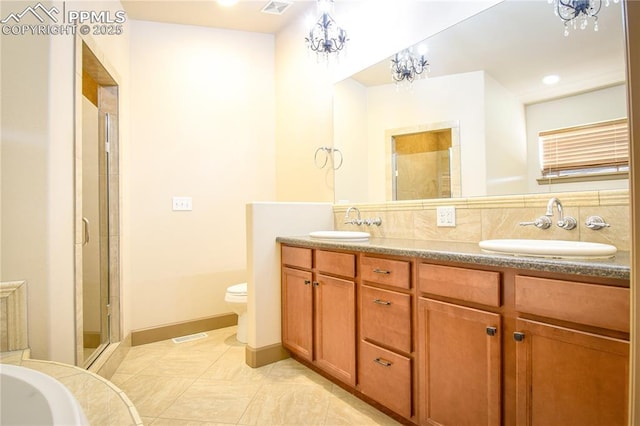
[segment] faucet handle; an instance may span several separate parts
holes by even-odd
[[[540,229],[548,229],[551,225],[552,223],[550,218],[546,216],[541,216],[539,217],[533,221],[527,222],[520,222],[519,225],[522,226],[526,226],[533,225]]]
[[[571,230],[577,227],[577,223],[576,219],[570,216],[567,216],[562,219],[564,220],[558,220],[557,222],[557,226],[563,229],[567,230]]]
[[[603,218],[599,216],[589,216],[585,222],[585,225],[589,228],[594,230],[598,230],[603,228],[606,227],[610,227],[611,225],[605,222]]]
[[[369,226],[373,225],[380,226],[382,223],[382,219],[379,217],[375,217],[377,218],[368,218],[364,220],[364,223]]]

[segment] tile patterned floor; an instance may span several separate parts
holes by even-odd
[[[135,405],[145,425],[197,426],[210,425],[327,425],[399,425],[395,421],[294,360],[288,359],[256,369],[247,366],[244,361],[245,348],[235,340],[236,326],[207,332],[207,338],[177,344],[170,340],[133,347],[112,378],[113,383],[122,389]]]
[[[90,425],[109,426],[125,426],[142,425],[143,421],[138,414],[129,398],[111,382],[91,372],[75,366],[51,361],[29,359],[29,350],[23,351],[5,352],[0,354],[0,364],[11,364],[33,369],[48,375],[56,379],[68,388],[80,405]]]

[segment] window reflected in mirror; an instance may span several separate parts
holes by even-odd
[[[537,179],[539,185],[551,184],[555,181],[569,182],[607,180],[628,178],[629,166],[629,134],[627,118],[622,118],[594,123],[539,132],[538,136],[539,141],[541,177]]]

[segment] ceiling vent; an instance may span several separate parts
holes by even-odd
[[[272,0],[267,3],[265,7],[261,11],[264,13],[279,15],[283,14],[291,5],[293,1],[281,1],[283,0],[278,1]]]

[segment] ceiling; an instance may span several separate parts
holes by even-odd
[[[603,7],[599,14],[599,32],[594,32],[592,26],[584,30],[572,30],[568,37],[563,36],[563,22],[554,15],[552,6],[543,0],[507,0],[428,39],[427,44],[431,78],[456,73],[484,70],[522,101],[528,103],[624,82],[624,50],[621,6],[612,2],[609,7]],[[296,20],[316,13],[316,2],[312,0],[294,0],[281,16],[260,12],[271,0],[242,0],[233,7],[222,7],[215,0],[121,0],[130,19],[213,27],[226,29],[275,34]],[[390,83],[389,58],[355,75],[354,78],[364,85],[371,86]],[[562,81],[554,86],[546,86],[541,83],[542,76],[559,73]]]
[[[229,7],[221,6],[214,0],[121,0],[129,19],[189,25],[206,26],[234,30],[275,34],[298,17],[303,17],[308,12],[315,13],[315,1],[301,0],[294,1],[281,15],[260,12],[271,0],[247,1],[241,1],[236,5]],[[276,5],[281,5],[286,2],[275,0]]]

